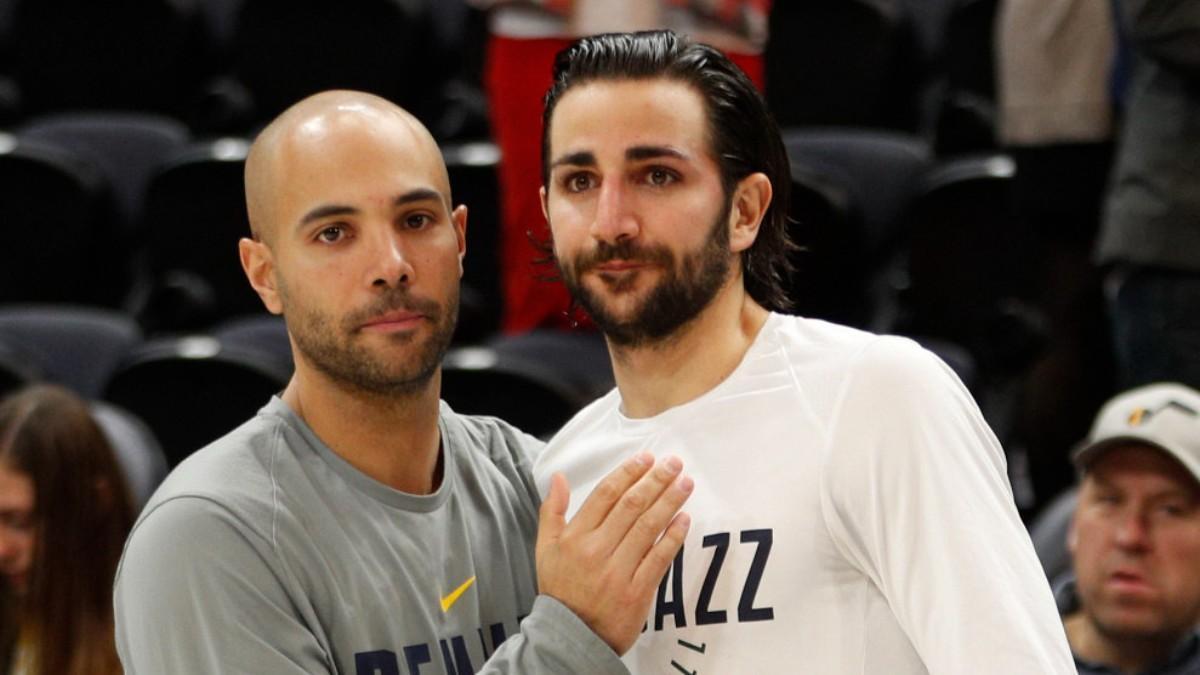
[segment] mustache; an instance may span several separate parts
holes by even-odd
[[[576,259],[574,267],[578,273],[583,273],[599,265],[615,260],[653,264],[669,265],[673,260],[673,255],[669,249],[664,246],[647,246],[630,239],[623,239],[614,244],[602,241],[598,242],[595,249],[580,254]]]
[[[368,305],[349,314],[345,318],[346,324],[352,328],[356,328],[380,315],[390,312],[401,311],[423,314],[435,323],[441,320],[442,306],[433,300],[412,295],[409,291],[403,288],[393,288]]]

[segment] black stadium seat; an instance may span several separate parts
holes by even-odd
[[[131,350],[144,340],[140,329],[132,318],[116,311],[97,308],[54,305],[0,306],[0,340],[16,347],[41,374],[42,379],[67,387],[83,398],[96,398],[117,366]]]
[[[243,180],[244,162],[248,144],[242,139],[222,139],[216,141],[194,144],[171,158],[150,182],[145,212],[146,254],[149,275],[137,311],[148,330],[199,330],[224,318],[265,311],[260,300],[248,283],[240,264],[238,240],[249,235]]]
[[[212,336],[195,336],[151,340],[133,350],[108,382],[103,398],[135,414],[149,426],[162,445],[169,465],[174,466],[188,455],[249,419],[275,394],[283,389],[290,374],[259,353],[223,345]]]
[[[128,283],[119,237],[113,225],[109,188],[100,171],[82,159],[55,147],[17,140],[0,132],[0,226],[3,230],[5,244],[0,251],[0,302],[64,302],[117,305]]]
[[[67,112],[48,115],[30,120],[17,131],[18,138],[53,145],[78,154],[103,172],[113,190],[115,206],[126,232],[131,234],[141,219],[141,211],[150,177],[169,156],[183,148],[189,141],[189,131],[182,122],[157,114],[128,112]]]

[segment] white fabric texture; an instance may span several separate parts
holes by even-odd
[[[697,487],[685,509],[694,519],[682,553],[662,585],[641,638],[624,660],[634,674],[815,672],[824,675],[1075,673],[1053,598],[1012,500],[1003,453],[967,391],[943,362],[908,339],[872,335],[819,321],[772,314],[732,375],[702,396],[648,419],[630,419],[622,414],[616,389],[581,412],[556,436],[534,463],[535,480],[543,494],[553,472],[564,472],[572,488],[572,512],[608,470],[636,451],[680,456]]]

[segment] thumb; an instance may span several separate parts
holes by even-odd
[[[569,488],[565,476],[561,473],[556,473],[552,475],[549,491],[540,508],[538,533],[536,546],[539,550],[545,545],[557,540],[560,536],[566,524],[565,517],[569,503]]]

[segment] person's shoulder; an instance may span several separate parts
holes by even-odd
[[[818,319],[773,313],[764,328],[764,334],[760,339],[769,345],[774,344],[788,353],[789,358],[804,360],[848,359],[881,336],[866,331]]]
[[[892,335],[881,335],[864,345],[854,356],[851,375],[858,385],[896,392],[939,391],[950,385],[957,385],[958,381],[950,367],[936,355],[910,338]]]
[[[257,415],[189,456],[176,466],[150,498],[139,519],[139,523],[164,503],[180,500],[193,503],[197,500],[220,506],[234,512],[251,508],[255,505],[269,505],[269,488],[277,452],[285,442],[282,437],[283,419],[265,409]]]

